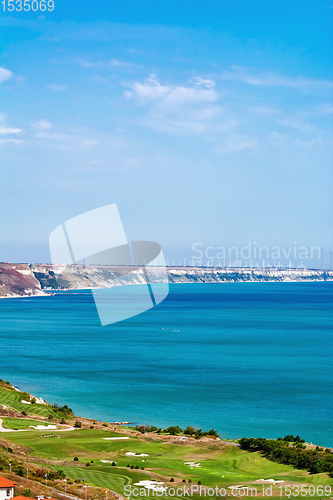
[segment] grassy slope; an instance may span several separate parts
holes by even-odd
[[[2,417],[2,424],[4,428],[11,429],[25,429],[30,427],[28,426],[47,425],[53,425],[53,424],[46,421],[39,421],[30,419],[12,418],[8,417],[4,417],[3,419]]]
[[[54,416],[58,416],[54,409],[50,406],[43,405],[39,404],[25,404],[20,402],[25,398],[22,393],[15,390],[10,387],[6,387],[0,386],[0,402],[4,405],[12,408],[19,412],[25,411],[29,415],[42,416],[47,417],[51,414]]]
[[[53,432],[56,437],[41,439],[33,432],[18,433],[14,435],[3,434],[4,438],[33,449],[32,455],[52,460],[59,459],[59,466],[53,466],[56,470],[63,469],[70,479],[83,478],[87,484],[109,488],[121,494],[125,484],[132,484],[138,480],[152,478],[146,474],[149,470],[163,476],[168,480],[173,476],[175,480],[190,479],[196,484],[200,479],[203,485],[225,487],[235,484],[243,484],[261,478],[283,479],[287,484],[294,482],[301,484],[333,484],[326,474],[309,475],[306,471],[295,470],[290,466],[269,461],[257,453],[246,452],[235,446],[220,447],[215,444],[204,447],[199,443],[190,447],[183,444],[171,444],[162,440],[154,441],[134,437],[125,441],[105,441],[102,437],[120,436],[109,431],[91,430],[80,430],[64,433]],[[126,456],[127,451],[149,454],[146,459]],[[187,461],[200,461],[203,468],[190,468],[183,463]],[[127,464],[144,466],[145,472],[126,468]],[[100,459],[113,460],[117,463],[117,467],[101,463]],[[95,461],[90,467],[85,467],[85,462]],[[80,463],[73,462],[74,456],[79,456]]]

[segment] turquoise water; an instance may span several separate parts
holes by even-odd
[[[219,284],[171,284],[169,297],[157,307],[138,316],[117,324],[101,327],[90,291],[65,292],[49,297],[6,299],[0,301],[1,327],[0,333],[1,359],[0,377],[52,403],[69,404],[77,414],[109,421],[127,421],[165,426],[177,424],[183,427],[189,425],[217,429],[222,437],[234,438],[248,436],[276,437],[291,433],[323,446],[333,446],[333,400],[332,396],[333,380],[333,283],[241,283]]]

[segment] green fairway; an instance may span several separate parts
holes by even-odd
[[[141,480],[150,479],[147,475],[138,471],[134,471],[129,469],[118,469],[114,467],[96,467],[93,465],[89,467],[60,467],[65,472],[66,476],[73,480],[78,479],[83,479],[85,483],[104,488],[108,488],[119,493],[123,493],[124,486],[127,484],[132,484]],[[54,469],[57,470],[56,466]]]
[[[6,406],[14,409],[19,412],[25,411],[29,415],[36,415],[47,417],[51,414],[54,416],[57,416],[57,412],[50,406],[35,403],[30,405],[20,402],[25,399],[23,393],[15,390],[10,387],[6,387],[0,386],[0,403]]]
[[[333,484],[326,474],[317,474],[311,475],[305,471],[296,470],[291,466],[269,461],[257,452],[253,453],[242,450],[236,446],[210,443],[203,445],[195,441],[192,446],[182,443],[170,443],[159,438],[155,440],[133,437],[127,440],[106,440],[102,438],[121,437],[121,435],[110,431],[81,429],[76,431],[62,432],[53,431],[51,436],[44,439],[39,438],[44,433],[26,432],[13,435],[3,434],[5,438],[32,449],[30,454],[52,460],[64,461],[58,466],[72,479],[82,478],[89,484],[107,487],[122,494],[124,485],[143,479],[151,479],[151,473],[161,475],[167,480],[172,477],[179,481],[191,479],[194,484],[201,480],[202,485],[226,487],[237,484],[246,484],[262,478],[269,478],[302,484]],[[190,467],[184,462],[201,462],[201,468]],[[125,454],[129,452],[138,454],[145,453],[148,457],[136,457]],[[144,471],[129,469],[126,465],[144,467]],[[100,461],[105,460],[116,462],[116,467]],[[95,462],[89,467],[81,467],[91,460]],[[73,463],[73,457],[79,457],[79,463]]]
[[[31,427],[29,426],[45,425],[49,425],[51,424],[47,421],[38,421],[30,419],[10,418],[6,417],[2,419],[2,424],[4,428],[13,429],[25,429]]]

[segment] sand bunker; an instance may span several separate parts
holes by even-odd
[[[137,454],[133,452],[126,452],[127,457],[128,456],[141,457],[148,457],[148,454],[140,453],[142,454]]]
[[[271,483],[275,484],[276,483],[282,483],[285,481],[283,480],[266,479],[257,479],[256,482]]]
[[[147,480],[142,480],[137,483],[134,483],[134,486],[140,486],[144,487],[149,490],[158,492],[162,493],[166,491],[167,488],[164,485],[164,483],[155,481]]]
[[[57,426],[55,425],[39,425],[35,426],[28,426],[34,428],[36,430],[53,430],[57,429]]]
[[[105,440],[126,440],[131,438],[128,437],[112,437],[108,438],[102,438]]]

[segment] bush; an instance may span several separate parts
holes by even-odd
[[[111,465],[114,466],[116,466],[116,463],[113,461]]]
[[[192,483],[192,480],[190,478],[188,482],[191,483]]]
[[[141,470],[144,470],[144,467],[141,467]]]
[[[182,433],[182,429],[178,426],[171,426],[167,428],[166,428],[164,432],[168,433],[172,435],[176,435],[180,433]]]
[[[76,455],[73,459],[73,461],[79,461],[79,459]]]
[[[91,465],[90,462],[87,462],[86,464],[86,468],[87,467]]]
[[[170,480],[170,482],[174,482],[174,478],[172,477]]]
[[[82,426],[81,422],[77,421],[75,421],[74,427],[79,428],[81,428],[81,424]]]
[[[66,422],[63,416],[61,420],[60,419],[60,424],[66,424]]]
[[[195,427],[189,426],[184,430],[184,434],[187,435],[192,435],[196,433],[194,432],[196,432],[194,428]]]
[[[186,483],[186,480],[184,479],[181,481],[184,483]]]
[[[31,403],[34,404],[36,403],[36,399],[34,396],[31,400]]]
[[[90,429],[94,429],[94,428],[93,424],[91,427],[90,425]]]
[[[20,413],[24,416],[27,416],[27,412],[24,410]]]
[[[197,484],[200,485],[202,484],[200,480],[199,480]]]
[[[102,425],[105,427],[108,427],[108,423],[104,422]]]
[[[130,468],[130,464],[128,464],[127,467]]]
[[[31,499],[32,494],[31,490],[28,488],[26,488],[23,493],[23,496],[28,497],[30,497]]]

